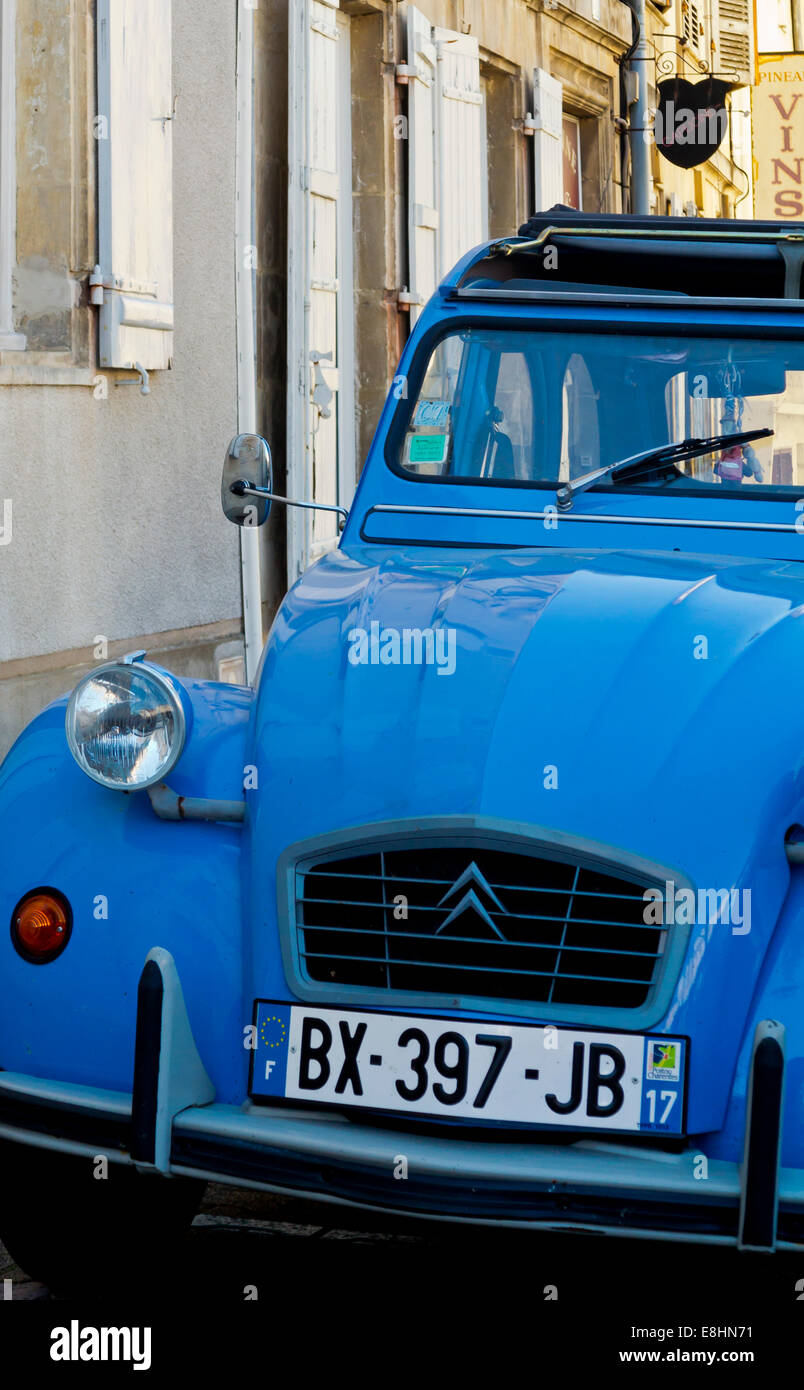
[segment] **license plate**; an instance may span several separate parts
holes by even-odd
[[[683,1134],[688,1039],[538,1025],[456,1020],[452,1018],[303,1006],[258,1000],[252,1037],[251,1096],[451,1119],[486,1124],[658,1133],[674,1137]]]

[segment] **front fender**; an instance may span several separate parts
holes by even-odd
[[[786,1058],[781,1163],[790,1168],[804,1168],[804,866],[791,866],[790,884],[756,985],[741,1044],[728,1107],[723,1127],[717,1133],[702,1137],[702,1148],[710,1157],[739,1162],[743,1155],[747,1088],[755,1030],[762,1020],[772,1019],[784,1025]],[[716,1055],[707,1059],[705,1065],[716,1069],[720,1061]]]
[[[220,1100],[237,1101],[245,1095],[247,1062],[241,1040],[251,1015],[242,998],[241,828],[211,823],[170,823],[156,818],[146,793],[115,792],[99,786],[80,771],[69,753],[64,731],[65,697],[51,704],[24,730],[0,767],[0,831],[4,866],[0,879],[0,1068],[116,1090],[131,1090],[138,981],[148,950],[157,945],[170,951],[178,965],[193,1031]],[[182,680],[193,707],[193,729],[185,751],[170,777],[170,784],[180,795],[243,799],[244,746],[253,696],[251,689],[209,682]],[[67,896],[73,911],[73,933],[64,953],[48,965],[30,965],[13,949],[9,927],[14,906],[25,893],[38,886],[56,887]]]

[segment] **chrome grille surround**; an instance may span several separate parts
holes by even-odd
[[[642,858],[561,833],[467,816],[377,824],[324,836],[292,847],[280,859],[278,890],[283,957],[290,986],[300,998],[383,1007],[462,1008],[480,1013],[582,1022],[636,1029],[653,1026],[663,1017],[682,961],[689,929],[675,924],[668,930],[644,923],[644,889],[691,886],[686,876]]]

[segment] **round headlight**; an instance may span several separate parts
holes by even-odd
[[[145,788],[162,780],[178,760],[184,745],[186,725],[184,710],[179,693],[163,673],[139,662],[118,662],[102,667],[82,678],[70,696],[66,716],[66,735],[71,752],[82,771],[105,787],[135,790]]]

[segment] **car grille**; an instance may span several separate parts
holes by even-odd
[[[452,844],[439,847],[373,849],[308,864],[297,872],[296,925],[300,960],[310,981],[387,991],[469,996],[553,1004],[637,1008],[645,1002],[659,970],[667,932],[644,922],[644,889],[653,883],[602,871],[596,864],[474,846],[461,848]]]

